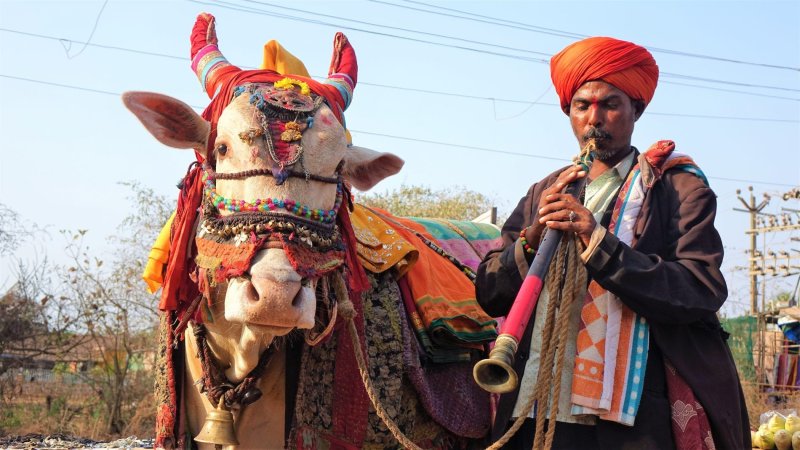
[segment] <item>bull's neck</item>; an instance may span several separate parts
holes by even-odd
[[[232,409],[237,437],[240,444],[239,448],[282,448],[285,437],[285,351],[276,348],[261,377],[256,383],[262,395],[259,400],[243,408],[236,406]],[[192,436],[196,436],[202,427],[207,413],[216,408],[201,391],[200,387],[196,382],[202,377],[203,371],[197,355],[199,347],[190,327],[185,333],[186,349],[185,357],[186,369],[186,403],[187,423]],[[224,362],[216,361],[224,368]],[[199,446],[204,449],[205,443]],[[228,352],[219,351],[223,355]]]
[[[260,355],[269,349],[274,339],[273,335],[257,334],[248,326],[225,326],[225,333],[207,330],[205,334],[206,345],[210,351],[213,362],[224,374],[228,381],[232,383],[239,383],[258,366]],[[196,325],[192,325],[186,330],[187,346],[196,356],[201,349],[199,343],[194,335]]]

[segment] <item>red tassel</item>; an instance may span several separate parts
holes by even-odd
[[[163,311],[178,310],[182,309],[198,295],[197,285],[189,278],[190,266],[194,265],[191,254],[187,252],[190,242],[194,237],[194,225],[197,215],[197,211],[201,203],[203,184],[201,175],[202,171],[199,164],[195,164],[189,171],[183,182],[183,187],[179,196],[176,216],[172,225],[169,257],[165,273],[159,309]]]
[[[351,301],[355,301],[360,298],[360,294],[366,291],[370,288],[370,284],[365,272],[358,259],[356,248],[356,240],[349,215],[349,211],[348,207],[351,203],[351,196],[348,186],[344,187],[346,199],[340,206],[337,216],[338,223],[345,246],[348,286],[351,292]]]

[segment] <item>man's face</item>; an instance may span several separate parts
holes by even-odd
[[[602,81],[590,81],[583,84],[575,93],[570,104],[569,116],[573,131],[582,149],[586,145],[589,139],[594,138],[596,143],[595,158],[602,161],[614,160],[616,156],[620,157],[627,154],[631,147],[631,138],[634,128],[634,124],[642,112],[626,94],[612,85]]]

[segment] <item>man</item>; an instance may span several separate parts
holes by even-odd
[[[548,290],[565,279],[549,278],[519,346],[514,365],[521,382],[514,392],[500,396],[492,440],[498,440],[518,417],[528,417],[505,448],[530,449],[534,440],[536,407],[527,416],[524,407],[537,385],[543,359],[559,345],[566,349],[561,376],[543,390],[555,400],[541,414],[556,414],[553,449],[751,449],[747,412],[733,360],[716,315],[728,294],[720,268],[724,249],[714,225],[716,199],[703,174],[688,156],[677,154],[671,141],[661,141],[642,154],[630,144],[634,126],[654,95],[659,70],[650,52],[632,43],[609,38],[593,37],[570,45],[551,59],[551,77],[580,148],[591,146],[593,160],[587,173],[577,165],[558,170],[532,186],[503,226],[504,247],[488,254],[479,268],[476,285],[479,302],[486,312],[496,317],[508,314],[545,229],[564,230],[566,237],[577,237],[578,270],[585,270],[589,286],[566,310],[567,336],[549,349],[541,337],[548,326],[545,310],[563,299],[551,302]],[[565,185],[585,178],[585,190],[577,197],[563,193]],[[577,276],[565,270],[566,278]]]

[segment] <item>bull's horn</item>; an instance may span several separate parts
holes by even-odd
[[[353,91],[357,82],[357,75],[358,69],[356,55],[346,36],[339,31],[335,36],[334,41],[334,49],[328,77],[325,83],[335,86],[341,95],[343,102],[342,110],[345,110],[349,105],[352,99]]]
[[[200,13],[197,18],[190,37],[192,62],[191,66],[208,96],[212,98],[220,85],[232,75],[242,70],[231,64],[218,49],[215,27],[215,17],[208,13]]]

